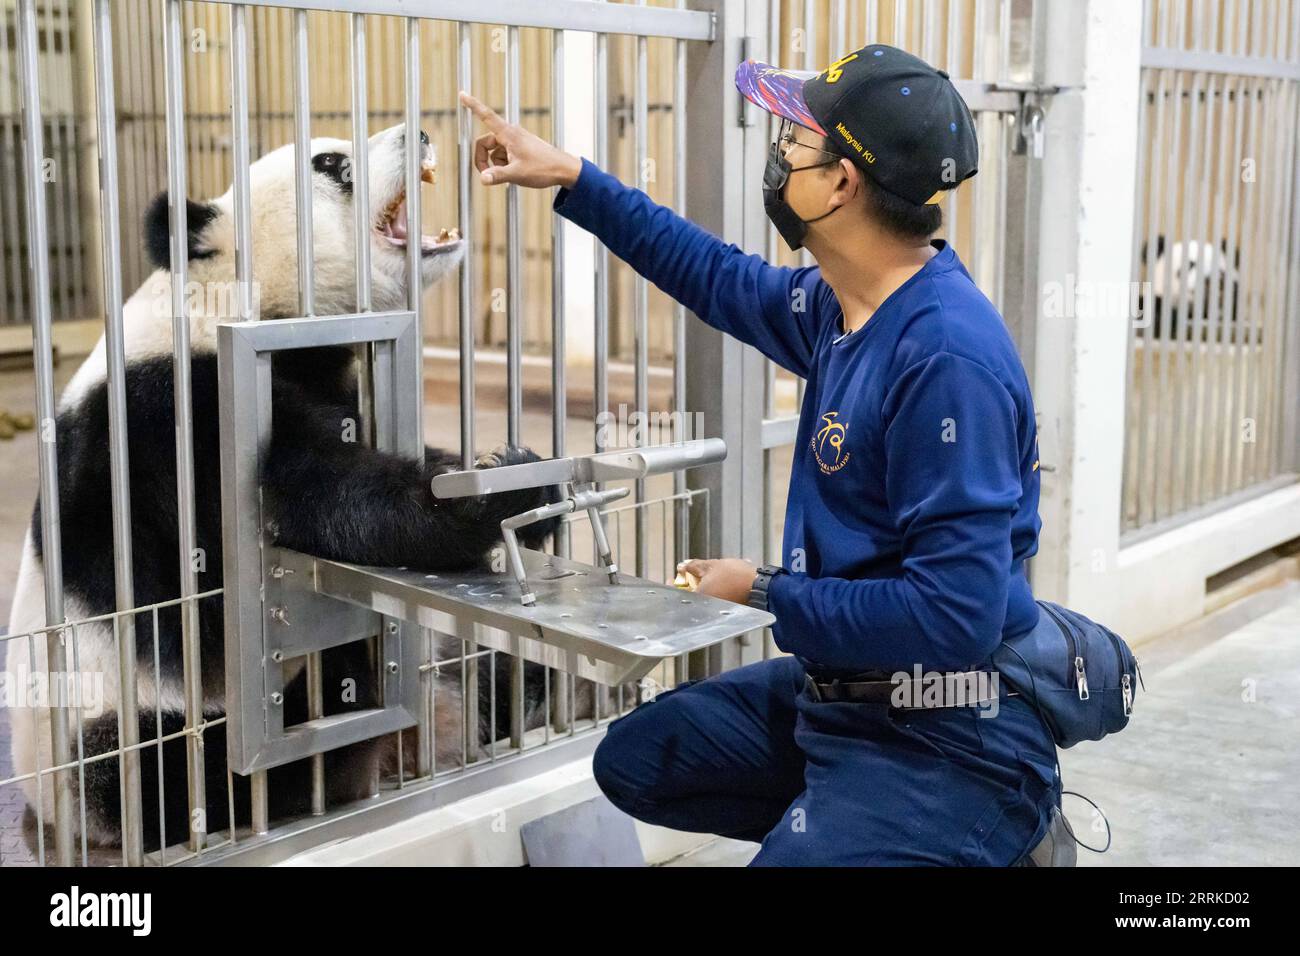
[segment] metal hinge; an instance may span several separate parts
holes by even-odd
[[[1007,82],[991,84],[990,89],[996,92],[1015,93],[1018,97],[1019,103],[1015,115],[1015,133],[1012,143],[1012,152],[1016,155],[1028,155],[1035,159],[1041,159],[1044,153],[1045,137],[1044,125],[1046,116],[1044,105],[1046,99],[1063,91],[1063,87],[1045,84]]]

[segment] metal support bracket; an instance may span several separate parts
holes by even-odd
[[[272,431],[271,364],[275,352],[305,348],[373,343],[374,431],[377,447],[415,459],[424,449],[418,431],[420,349],[414,313],[398,312],[224,324],[218,327],[223,535],[223,559],[228,760],[232,770],[247,774],[415,725],[419,708],[419,634],[403,622],[339,604],[315,594],[310,567],[292,561],[272,544],[272,530],[263,514],[260,475]],[[284,725],[285,666],[303,655],[378,636],[379,706]]]
[[[431,490],[436,498],[476,497],[496,492],[541,488],[559,484],[565,492],[561,500],[502,520],[501,529],[509,563],[520,589],[521,603],[530,607],[536,598],[529,585],[516,534],[519,529],[559,515],[587,512],[600,558],[612,584],[618,584],[618,571],[608,540],[599,507],[628,495],[628,488],[595,490],[596,483],[618,480],[641,480],[651,475],[667,473],[719,462],[727,455],[723,439],[711,438],[629,449],[586,456],[555,459],[487,469],[475,469],[446,473],[431,479]]]
[[[605,534],[599,507],[626,494],[626,489],[595,490],[599,482],[633,480],[723,460],[727,447],[719,438],[444,474],[432,480],[434,495],[446,498],[562,484],[567,490],[564,500],[502,521],[513,577],[523,593],[523,605],[504,598],[510,581],[502,573],[483,569],[435,575],[401,568],[368,568],[306,555],[277,546],[262,505],[260,476],[272,429],[271,360],[278,350],[370,344],[376,447],[417,459],[424,449],[419,429],[420,350],[414,313],[407,311],[321,318],[234,323],[218,327],[228,756],[232,769],[245,775],[418,724],[421,707],[421,628],[457,635],[471,631],[474,643],[609,685],[641,678],[664,659],[706,648],[774,622],[768,613],[619,573]],[[377,636],[379,705],[284,725],[286,667],[310,654]],[[599,568],[519,547],[514,531],[549,516],[582,510],[591,517],[603,563]]]

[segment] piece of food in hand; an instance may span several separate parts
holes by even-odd
[[[690,591],[697,591],[699,586],[699,578],[695,575],[686,571],[679,571],[674,580],[674,586],[678,588]]]

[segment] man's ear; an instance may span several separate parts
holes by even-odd
[[[156,196],[149,205],[144,216],[144,235],[146,251],[150,260],[156,268],[170,269],[170,221],[168,195],[165,191]],[[205,246],[202,237],[209,223],[220,214],[214,205],[196,203],[187,199],[186,208],[188,260],[208,258],[215,254],[215,250]]]
[[[861,178],[864,174],[848,158],[841,158],[835,168],[834,173],[836,178],[834,186],[835,193],[844,193],[844,200],[840,205],[846,205],[854,200],[860,193],[863,185]]]

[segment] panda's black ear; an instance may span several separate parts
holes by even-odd
[[[144,235],[146,251],[150,260],[156,268],[170,268],[170,234],[168,196],[167,192],[161,192],[150,202],[144,217]],[[204,246],[202,236],[209,223],[219,215],[217,208],[210,204],[200,204],[187,199],[187,208],[188,256],[190,260],[207,258],[215,254],[215,250]]]

